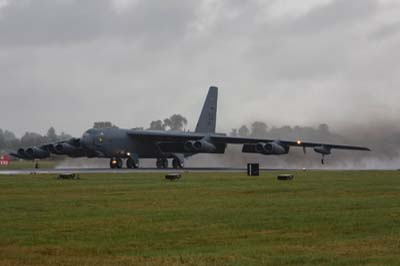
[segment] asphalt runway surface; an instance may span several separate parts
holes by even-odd
[[[195,168],[173,169],[172,168],[166,169],[147,168],[131,169],[119,169],[97,168],[82,168],[38,169],[7,170],[0,170],[0,176],[11,175],[18,175],[41,174],[61,174],[65,173],[84,174],[112,174],[139,173],[207,173],[211,172],[218,173],[218,172],[223,173],[247,173],[247,168],[213,168]],[[291,169],[276,169],[260,168],[260,172],[277,172],[306,171],[338,171],[342,170],[349,171],[356,171],[377,170],[379,169],[335,169],[323,168],[315,169],[317,168],[307,169],[299,169],[295,168]],[[385,169],[392,171],[398,169]],[[378,170],[384,170],[383,168]]]
[[[141,173],[207,173],[211,172],[216,173],[247,173],[247,168],[215,168],[217,167],[212,168],[208,167],[209,168],[194,168],[172,169],[173,168],[165,169],[148,168],[130,169],[119,169],[97,168],[81,168],[47,169],[39,169],[5,170],[0,170],[0,175],[18,175],[41,174],[63,174],[67,173],[82,174],[118,174]],[[270,171],[298,171],[302,169],[270,169],[262,168],[259,172]]]
[[[134,173],[171,173],[200,172],[230,172],[235,173],[240,172],[247,173],[247,168],[200,168],[168,169],[145,168],[133,169],[119,169],[97,168],[67,168],[65,169],[34,169],[12,170],[0,170],[0,175],[16,175],[39,174],[60,174],[64,173],[87,174],[97,174]],[[260,171],[276,171],[280,169],[260,169]]]

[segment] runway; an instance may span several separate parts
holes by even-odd
[[[198,168],[170,169],[142,168],[136,169],[118,169],[96,168],[66,168],[64,169],[34,169],[12,170],[0,170],[0,175],[18,175],[41,174],[59,174],[64,173],[87,174],[116,174],[139,173],[182,173],[189,172],[193,173],[218,172],[239,173],[241,172],[246,173],[248,169],[244,168]],[[260,171],[275,171],[280,169],[260,169]]]
[[[122,174],[145,173],[216,173],[247,173],[247,168],[223,168],[209,167],[207,168],[195,168],[173,169],[172,168],[166,169],[147,168],[131,169],[119,169],[97,168],[69,168],[47,169],[39,169],[5,170],[0,170],[0,176],[13,175],[47,174],[60,174],[64,173],[87,174]],[[383,171],[400,171],[399,169],[339,169],[321,168],[301,169],[295,168],[289,169],[267,168],[260,168],[260,172],[281,172],[306,171]]]

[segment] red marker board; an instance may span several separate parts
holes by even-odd
[[[10,159],[8,155],[0,155],[0,166],[8,166],[10,163]]]

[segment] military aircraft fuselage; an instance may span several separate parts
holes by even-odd
[[[112,128],[106,128],[104,129],[90,129],[84,133],[81,139],[81,144],[84,149],[95,151],[98,153],[99,157],[112,158],[114,157],[119,158],[127,158],[133,155],[139,156],[141,158],[151,158],[167,156],[160,153],[157,143],[153,141],[148,141],[142,142],[130,137],[128,133],[130,130],[126,129]]]

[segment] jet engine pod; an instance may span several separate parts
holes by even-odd
[[[204,140],[196,141],[193,146],[193,147],[195,151],[200,152],[209,152],[211,153],[216,151],[217,149],[215,145],[203,139]]]
[[[323,145],[322,146],[318,146],[314,148],[314,151],[317,153],[325,155],[330,155],[331,153],[331,148]]]
[[[20,158],[28,160],[33,159],[33,158],[28,155],[24,149],[20,148],[19,150],[18,148],[17,155],[21,156],[20,157]]]
[[[256,152],[259,153],[263,153],[265,152],[264,147],[265,144],[263,143],[257,143],[254,147]]]
[[[194,141],[189,141],[185,142],[184,147],[186,151],[191,152],[198,152],[211,153],[216,152],[217,149],[215,145],[203,139],[202,140]]]
[[[58,154],[63,155],[73,156],[78,154],[79,152],[80,154],[80,149],[75,147],[70,144],[66,143],[60,143],[55,146],[55,150]]]
[[[64,153],[60,152],[56,149],[56,146],[59,144],[50,144],[52,145],[48,145],[47,148],[50,153],[58,155],[64,155]]]
[[[264,154],[271,155],[279,155],[288,154],[289,150],[288,147],[283,146],[283,145],[278,142],[271,142],[264,145]]]
[[[50,153],[46,150],[36,147],[32,147],[34,148],[29,148],[24,152],[30,157],[36,159],[44,159],[50,157]]]
[[[188,141],[184,143],[184,149],[189,152],[193,152],[194,150],[194,141]]]

